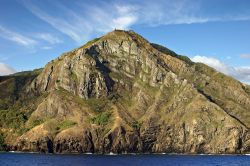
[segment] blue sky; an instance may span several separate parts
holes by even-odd
[[[116,28],[123,29],[132,29],[143,36],[150,41],[161,44],[180,54],[189,56],[194,61],[206,63],[220,71],[232,76],[246,83],[250,83],[250,0],[143,0],[105,0],[94,0],[90,1],[84,0],[75,0],[73,1],[65,0],[2,0],[0,2],[0,75],[8,74],[18,71],[29,70],[42,67],[49,61],[63,53],[80,46],[92,38],[100,36]]]

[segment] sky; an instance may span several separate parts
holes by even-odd
[[[133,30],[141,35],[151,42],[157,43],[165,46],[179,54],[187,56],[195,62],[202,62],[245,83],[250,84],[250,0],[90,0],[73,0],[75,1],[63,0],[0,0],[0,75],[5,75],[20,71],[31,70],[42,67],[48,62],[64,53],[82,45],[93,38],[101,36],[115,29]]]

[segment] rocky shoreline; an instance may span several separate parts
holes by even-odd
[[[2,153],[13,153],[20,154],[18,153],[25,154],[46,154],[63,155],[99,155],[116,156],[134,156],[139,155],[137,156],[144,155],[164,155],[169,156],[173,155],[184,156],[204,156],[202,155],[209,156],[236,156],[243,155],[250,156],[250,153],[163,153],[165,152],[161,153],[111,153],[113,152],[107,153],[47,153],[41,152],[23,151],[0,151],[0,155]]]

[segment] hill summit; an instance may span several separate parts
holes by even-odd
[[[250,87],[203,64],[193,62],[187,57],[179,55],[165,47],[151,43],[139,35],[132,31],[115,30],[102,37],[90,41],[81,47],[66,53],[47,64],[44,68],[29,72],[18,73],[13,75],[0,77],[0,148],[7,150],[64,153],[159,153],[250,153]]]

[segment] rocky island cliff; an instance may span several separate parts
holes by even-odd
[[[66,53],[49,63],[42,69],[0,77],[0,149],[8,151],[25,151],[59,153],[166,153],[250,153],[250,87],[201,63],[195,63],[186,57],[178,54],[162,46],[151,43],[139,35],[132,31],[115,30],[102,37],[92,40],[81,47]]]

